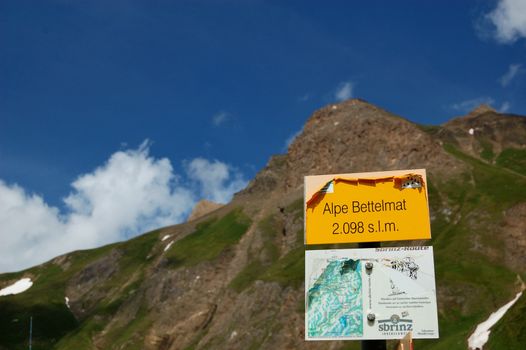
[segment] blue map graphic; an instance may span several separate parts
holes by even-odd
[[[321,274],[309,284],[307,295],[307,325],[309,337],[325,337],[329,338],[348,337],[361,337],[363,333],[362,289],[361,266],[360,260],[346,259],[321,260],[320,263],[325,264]]]

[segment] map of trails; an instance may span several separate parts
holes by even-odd
[[[324,250],[305,250],[305,340],[354,340],[377,339],[401,339],[410,331],[414,339],[435,339],[439,337],[433,255],[432,246],[413,246],[409,247],[390,247]],[[375,315],[368,319],[368,314]]]
[[[307,304],[307,334],[309,338],[361,337],[363,333],[362,288],[361,265],[359,260],[335,258],[336,259],[314,259],[313,263],[316,267],[311,276],[307,276],[306,296]]]

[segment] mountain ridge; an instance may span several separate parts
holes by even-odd
[[[252,181],[227,204],[192,221],[159,229],[130,240],[92,250],[72,252],[25,271],[0,275],[0,288],[22,277],[32,277],[34,287],[19,295],[0,298],[0,312],[6,316],[0,325],[0,347],[23,349],[26,332],[17,325],[33,314],[35,321],[35,348],[78,349],[198,349],[219,348],[242,349],[322,349],[358,349],[357,342],[304,342],[303,229],[303,175],[417,168],[427,168],[433,241],[403,242],[386,242],[385,245],[430,244],[434,245],[441,337],[438,341],[424,340],[417,343],[419,349],[465,349],[470,331],[494,309],[508,301],[519,287],[517,276],[525,280],[524,255],[525,244],[526,152],[526,118],[505,115],[486,109],[469,118],[457,118],[436,127],[420,126],[362,100],[353,99],[321,108],[307,120],[303,132],[291,144],[287,154],[274,156]],[[508,322],[499,335],[518,329]],[[505,348],[499,343],[489,349]],[[512,130],[513,138],[505,137]]]

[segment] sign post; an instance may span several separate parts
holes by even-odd
[[[305,297],[306,301],[305,340],[361,340],[363,350],[386,350],[386,339],[400,339],[410,333],[416,338],[438,338],[438,324],[432,247],[402,247],[382,248],[380,242],[387,241],[430,239],[431,235],[425,169],[406,170],[385,172],[305,176],[305,245],[326,244],[359,243],[359,249],[306,250],[305,267]]]

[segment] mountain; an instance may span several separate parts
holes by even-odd
[[[243,191],[236,194],[230,203],[185,223],[150,232],[128,241],[90,250],[72,252],[25,271],[0,275],[0,289],[24,278],[31,278],[34,286],[20,294],[0,297],[0,349],[25,349],[27,345],[29,317],[33,317],[33,349],[359,349],[359,342],[304,342],[304,306],[303,175],[419,168],[427,168],[432,230],[432,242],[384,242],[384,246],[430,244],[434,246],[440,329],[440,340],[417,340],[416,349],[466,349],[468,335],[491,313],[514,297],[526,276],[526,117],[501,114],[484,106],[439,126],[418,125],[361,100],[354,99],[319,109],[309,118],[302,133],[290,146],[287,154],[274,156]],[[519,349],[526,341],[525,295],[496,326],[485,349]]]

